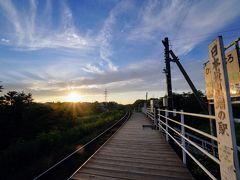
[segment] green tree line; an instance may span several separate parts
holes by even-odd
[[[33,100],[32,94],[22,92],[10,91],[0,97],[0,167],[1,171],[0,175],[0,179],[25,179],[32,178],[42,171],[44,170],[74,150],[78,144],[85,143],[108,127],[121,117],[122,117],[125,111],[125,107],[114,102],[104,103],[95,102],[91,103],[35,103]]]

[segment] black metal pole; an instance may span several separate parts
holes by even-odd
[[[167,93],[167,109],[169,110],[173,110],[173,101],[172,90],[171,73],[170,63],[171,61],[170,57],[169,44],[168,38],[166,37],[162,42],[164,46],[165,66],[166,65],[165,69],[164,70],[166,75]],[[174,146],[174,142],[170,137],[169,142],[169,143],[173,148]],[[168,124],[170,126],[173,128],[174,128],[174,126],[173,122],[169,121]],[[170,129],[168,131],[173,137],[173,131]],[[172,113],[169,113],[168,116],[170,118],[172,118]]]
[[[195,87],[185,70],[180,62],[178,58],[171,49],[170,51],[170,55],[171,55],[173,59],[172,61],[176,63],[181,72],[189,85],[193,92],[198,102],[205,113],[208,114],[208,108],[206,104],[200,96],[198,91]]]
[[[171,61],[170,56],[169,46],[169,42],[167,37],[165,37],[165,38],[162,42],[165,48],[164,47],[165,63],[166,66],[164,71],[165,71],[166,76],[167,92],[167,102],[168,102],[167,106],[169,110],[172,110],[173,108],[173,104],[172,89],[171,76],[170,61]]]

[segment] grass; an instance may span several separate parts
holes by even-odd
[[[124,110],[113,110],[108,112],[94,115],[79,117],[76,118],[76,121],[74,126],[63,131],[56,129],[49,132],[44,132],[38,135],[34,139],[30,140],[18,139],[18,141],[10,146],[8,148],[1,152],[0,166],[1,170],[0,179],[25,179],[32,178],[40,173],[76,149],[76,147],[80,145],[85,143],[111,125],[117,120],[124,115]]]

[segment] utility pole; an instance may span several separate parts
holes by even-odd
[[[106,88],[105,87],[104,93],[105,99],[105,103],[107,103],[107,97],[108,93]]]
[[[169,42],[167,37],[165,37],[165,38],[162,42],[164,46],[164,50],[165,64],[166,66],[164,70],[166,76],[167,92],[167,109],[169,110],[173,110],[173,101],[172,90],[171,73],[170,61],[171,62],[169,47]],[[173,122],[167,122],[167,119],[165,123],[172,127],[174,127],[174,126]],[[174,141],[170,138],[169,140],[169,144],[173,146],[174,145]],[[170,129],[169,128],[169,132],[172,136],[173,135],[173,131]],[[168,116],[170,118],[172,118],[172,113],[169,113]]]
[[[148,94],[148,92],[146,92],[146,106],[147,106]]]
[[[204,112],[208,114],[208,109],[206,104],[203,100],[199,93],[192,82],[190,78],[181,64],[178,58],[174,53],[173,51],[169,49],[169,42],[167,36],[162,42],[164,46],[164,50],[166,69],[165,67],[164,71],[166,75],[167,87],[167,95],[168,105],[168,109],[171,110],[173,109],[173,104],[172,89],[171,78],[171,74],[170,63],[171,61],[176,63],[179,69],[183,75],[193,92],[197,100]]]
[[[172,110],[173,108],[173,103],[172,90],[171,75],[170,60],[171,62],[170,56],[169,45],[169,41],[167,37],[165,37],[165,38],[162,42],[164,46],[164,51],[165,63],[166,67],[165,67],[164,71],[166,75],[167,92],[167,102],[168,110]]]

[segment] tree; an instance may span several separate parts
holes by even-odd
[[[0,85],[0,92],[2,92],[3,87],[4,86]],[[0,82],[1,82],[1,81],[0,80]]]
[[[28,105],[32,103],[33,102],[32,95],[31,93],[26,94],[23,92],[10,91],[5,95],[4,96],[4,101],[6,105],[15,106]]]
[[[2,96],[0,96],[0,107],[2,105],[4,101],[4,97]],[[3,87],[4,86],[0,85],[0,92],[2,92]],[[0,82],[1,82],[1,81],[0,80]]]

